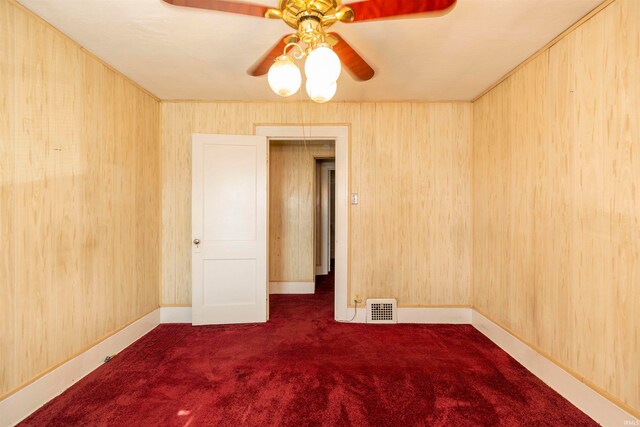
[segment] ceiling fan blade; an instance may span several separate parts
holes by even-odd
[[[271,66],[274,62],[277,57],[284,54],[283,53],[285,46],[284,39],[281,39],[278,43],[271,48],[265,55],[250,68],[247,71],[248,74],[252,76],[261,76],[267,74]]]
[[[408,15],[440,12],[438,15],[446,13],[456,4],[456,0],[399,0],[395,1],[385,0],[367,0],[348,4],[346,6],[352,9],[354,16],[352,22],[398,17]]]
[[[374,76],[375,72],[363,58],[337,33],[329,33],[329,35],[337,39],[337,43],[333,47],[334,52],[337,54],[341,61],[353,78],[359,81],[365,81],[369,80]]]
[[[269,8],[264,6],[248,3],[223,0],[162,0],[171,5],[202,9],[226,12],[260,17],[264,17]]]

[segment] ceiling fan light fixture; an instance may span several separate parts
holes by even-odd
[[[300,71],[291,58],[286,55],[280,55],[274,62],[270,68],[268,74],[268,81],[271,88],[275,93],[281,96],[286,97],[293,95],[298,91],[301,85],[302,79]]]
[[[338,33],[326,33],[327,29],[337,22],[349,23],[380,19],[389,19],[424,14],[446,14],[456,5],[457,0],[367,0],[351,0],[348,5],[343,5],[341,0],[279,0],[277,9],[251,3],[251,0],[236,1],[228,0],[163,0],[164,2],[177,6],[218,11],[258,17],[279,19],[297,31],[283,38],[255,64],[247,71],[250,76],[262,76],[268,72],[269,85],[276,94],[287,97],[295,94],[300,88],[302,78],[300,71],[286,54],[288,48],[296,46],[300,51],[292,56],[298,61],[306,57],[305,72],[307,79],[307,91],[315,102],[326,102],[334,96],[337,80],[341,73],[342,64],[338,56],[333,50],[334,45],[345,66],[356,81],[367,81],[374,77],[375,71]],[[277,56],[283,47],[283,55]]]
[[[332,99],[336,92],[337,88],[337,83],[334,81],[329,82],[321,80],[307,79],[306,84],[306,89],[307,93],[311,99],[315,102],[319,103],[323,103],[328,101]]]
[[[328,83],[337,81],[338,78],[341,72],[341,63],[336,53],[331,48],[329,44],[325,43],[321,43],[309,53],[305,63],[305,72],[307,79],[319,82],[326,82]]]

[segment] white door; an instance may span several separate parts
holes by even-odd
[[[194,134],[192,141],[192,319],[193,325],[260,322],[267,321],[267,138],[260,136],[235,136]]]

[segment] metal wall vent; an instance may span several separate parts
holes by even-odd
[[[366,305],[367,313],[367,323],[373,323],[384,324],[397,323],[397,304],[396,299],[367,299]]]

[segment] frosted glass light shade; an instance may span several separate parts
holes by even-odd
[[[305,73],[307,78],[315,81],[334,82],[337,80],[341,72],[341,64],[339,58],[331,48],[326,44],[321,44],[308,55],[305,64]]]
[[[306,90],[310,98],[314,101],[318,103],[323,103],[328,101],[332,99],[335,94],[337,89],[337,85],[335,81],[329,82],[307,79],[306,86]]]
[[[300,88],[302,80],[300,71],[291,58],[286,55],[280,55],[269,69],[268,76],[268,81],[271,88],[278,95],[285,97],[295,94]]]

